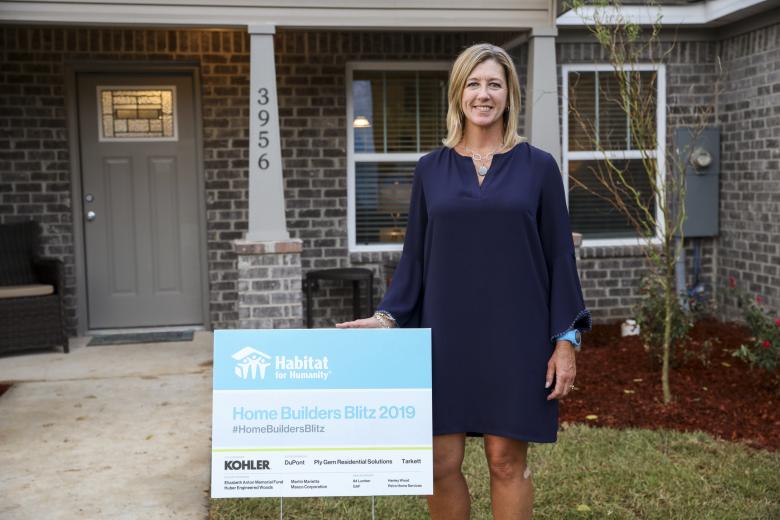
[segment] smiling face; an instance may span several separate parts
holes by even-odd
[[[461,101],[461,108],[465,116],[465,126],[474,125],[486,130],[496,124],[503,127],[503,115],[506,108],[508,93],[507,83],[504,69],[496,60],[488,59],[477,65],[468,76],[463,89]]]

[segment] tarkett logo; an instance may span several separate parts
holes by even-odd
[[[242,379],[259,379],[265,379],[267,368],[272,365],[269,361],[273,358],[265,353],[247,346],[232,355],[232,358],[236,360],[237,364],[234,370],[235,375]]]
[[[268,460],[226,460],[224,463],[224,470],[267,470],[271,468]]]

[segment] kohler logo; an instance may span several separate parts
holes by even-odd
[[[224,463],[224,470],[266,470],[270,469],[269,462],[268,460],[226,460]]]

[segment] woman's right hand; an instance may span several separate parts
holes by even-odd
[[[339,323],[335,324],[336,328],[382,328],[380,321],[372,316],[372,317],[346,322]]]

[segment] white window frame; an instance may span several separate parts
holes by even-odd
[[[643,158],[640,151],[634,150],[597,152],[585,151],[569,151],[569,139],[568,130],[569,108],[568,88],[570,72],[614,72],[614,67],[609,64],[564,64],[562,68],[562,170],[568,208],[569,177],[568,166],[569,160],[639,159]],[[665,176],[666,172],[665,155],[666,131],[666,68],[664,64],[637,64],[630,68],[636,71],[657,71],[656,92],[656,124],[657,148],[649,154],[657,161],[658,177],[656,181],[659,197],[665,197]],[[626,246],[660,244],[664,227],[664,217],[656,200],[656,219],[657,223],[656,236],[650,239],[638,238],[614,238],[592,239],[583,238],[582,247]]]
[[[451,63],[444,61],[363,61],[359,62],[346,62],[346,91],[347,113],[346,123],[347,139],[347,205],[348,251],[352,253],[363,252],[384,252],[399,251],[403,250],[403,244],[356,244],[356,162],[396,162],[403,161],[416,163],[425,153],[354,153],[354,130],[351,125],[354,118],[352,94],[353,71],[360,70],[397,71],[402,70],[420,71],[439,70],[449,70]]]

